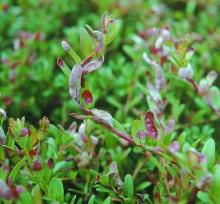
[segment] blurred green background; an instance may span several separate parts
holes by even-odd
[[[88,80],[94,95],[94,102],[91,106],[109,111],[116,118],[126,125],[134,118],[138,117],[137,111],[147,111],[147,105],[145,97],[138,85],[140,83],[144,85],[146,81],[145,77],[146,65],[142,58],[142,52],[150,50],[147,43],[145,47],[140,48],[135,45],[136,37],[149,28],[156,27],[161,28],[168,25],[173,36],[181,38],[190,34],[194,39],[195,56],[192,61],[196,74],[197,80],[209,71],[215,69],[218,73],[220,69],[220,1],[216,0],[183,0],[179,1],[173,0],[162,1],[154,0],[117,0],[99,1],[91,0],[87,1],[77,0],[1,0],[0,5],[0,94],[0,107],[5,109],[9,117],[25,117],[30,123],[36,123],[41,117],[46,116],[55,124],[68,125],[72,120],[69,116],[70,111],[77,111],[68,93],[68,84],[55,62],[58,56],[62,57],[71,68],[74,64],[63,51],[61,45],[63,39],[67,40],[75,50],[79,53],[79,28],[87,24],[98,30],[101,16],[106,11],[121,19],[123,24],[119,34],[112,44],[108,47],[104,65],[99,71],[91,75]],[[194,94],[193,90],[188,89],[190,87],[176,83],[176,93],[182,103],[188,107],[182,114],[181,120],[183,124],[187,122],[191,125],[202,124],[201,128],[212,120],[212,113],[202,100]],[[217,122],[214,117],[212,124],[217,128],[217,132],[220,132]],[[203,111],[198,113],[198,107],[205,107]],[[128,101],[128,94],[133,99]]]

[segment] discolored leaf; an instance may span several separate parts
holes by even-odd
[[[98,119],[98,120],[102,120],[100,121],[104,122],[110,126],[113,127],[113,119],[111,115],[105,111],[96,109],[93,109],[92,112]]]
[[[158,136],[158,132],[154,122],[154,116],[153,112],[149,111],[145,113],[145,117],[144,120],[146,129],[148,132],[148,133],[152,138],[156,139]]]
[[[82,69],[81,65],[77,65],[79,64],[75,65],[72,69],[69,80],[69,92],[74,101],[79,102],[80,93],[81,87],[81,83]]]
[[[102,55],[100,58],[93,60],[89,62],[85,65],[83,67],[82,74],[87,74],[96,70],[101,67],[104,61],[104,57]]]

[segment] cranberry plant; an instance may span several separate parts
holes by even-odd
[[[102,49],[106,43],[107,27],[115,22],[104,13],[102,20],[102,34],[98,31],[94,31],[87,27],[88,33],[94,38],[96,38],[97,44],[92,53],[91,50],[82,62],[78,56],[71,48],[67,42],[63,41],[62,45],[65,51],[69,52],[72,56],[77,64],[73,66],[71,71],[61,59],[58,59],[58,64],[62,70],[69,78],[69,93],[83,114],[70,113],[74,118],[85,121],[92,121],[116,135],[125,146],[133,146],[136,152],[141,154],[142,159],[140,167],[138,166],[133,177],[138,177],[138,172],[146,167],[146,174],[152,173],[158,179],[154,179],[154,183],[147,181],[141,184],[144,190],[150,185],[154,185],[152,195],[152,199],[148,194],[134,193],[134,187],[132,175],[127,174],[124,181],[120,177],[115,160],[110,164],[109,171],[105,173],[91,171],[96,178],[96,190],[107,193],[116,200],[127,203],[132,203],[144,201],[152,202],[151,199],[156,203],[166,202],[193,203],[199,200],[206,203],[217,202],[218,198],[216,187],[217,182],[215,177],[218,173],[219,169],[218,165],[214,166],[215,162],[215,142],[211,138],[206,141],[199,138],[192,144],[186,143],[186,133],[175,131],[175,124],[179,116],[183,110],[183,105],[175,114],[176,118],[167,116],[164,112],[169,104],[169,100],[164,93],[167,93],[172,90],[171,80],[181,80],[189,83],[198,95],[203,98],[206,103],[216,116],[219,117],[219,105],[216,99],[220,97],[218,88],[212,85],[217,76],[216,72],[212,71],[203,79],[198,83],[193,79],[194,72],[191,64],[191,60],[194,50],[187,45],[191,44],[185,39],[176,39],[172,37],[167,27],[160,30],[155,28],[147,30],[145,34],[149,36],[156,36],[155,42],[151,48],[151,52],[156,55],[155,60],[151,59],[145,51],[143,54],[143,60],[152,68],[147,73],[147,87],[140,85],[146,93],[147,101],[149,109],[138,119],[134,120],[131,125],[131,134],[127,133],[119,122],[114,119],[108,112],[96,108],[90,109],[88,104],[92,102],[93,96],[86,83],[86,75],[98,69],[102,64],[104,60]],[[203,146],[200,151],[195,148],[203,143]]]
[[[0,108],[1,123],[0,134],[0,159],[1,163],[0,174],[0,197],[3,203],[87,203],[91,204],[96,203],[177,203],[182,204],[203,203],[212,204],[220,202],[219,192],[220,188],[220,167],[216,160],[215,143],[211,136],[213,129],[209,126],[205,127],[201,135],[189,130],[182,118],[191,113],[189,103],[196,102],[201,110],[193,116],[194,120],[205,117],[205,113],[211,113],[216,121],[220,116],[219,89],[213,84],[218,75],[214,70],[199,79],[195,78],[196,70],[193,66],[193,55],[194,51],[189,37],[181,39],[173,37],[169,28],[152,28],[144,31],[133,37],[134,45],[123,45],[123,50],[132,60],[134,66],[141,66],[132,77],[134,81],[128,91],[128,97],[124,108],[128,115],[130,108],[134,108],[134,117],[125,123],[118,120],[105,110],[101,110],[96,103],[96,90],[90,83],[89,78],[104,68],[106,47],[116,38],[122,22],[105,12],[101,20],[101,30],[95,30],[87,25],[81,28],[79,33],[80,55],[72,48],[71,44],[64,40],[61,44],[65,52],[69,54],[68,63],[59,57],[56,62],[64,75],[68,86],[66,90],[69,94],[78,111],[69,113],[73,121],[68,129],[51,124],[48,118],[43,117],[35,127],[25,122],[24,118],[15,120],[11,118],[7,119],[7,113]],[[190,101],[183,98],[178,92],[187,91],[196,94],[196,100],[192,97]],[[106,84],[102,78],[95,79],[103,82],[103,90]],[[133,87],[138,96],[131,95]],[[134,106],[140,103],[144,104],[140,108]],[[110,101],[118,106],[112,97]],[[190,93],[187,99],[194,95]],[[135,102],[131,98],[135,96]],[[117,78],[112,81],[113,85]],[[73,59],[71,64],[69,58]]]

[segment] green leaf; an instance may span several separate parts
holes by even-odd
[[[35,204],[42,204],[42,199],[41,194],[40,187],[41,186],[37,185],[33,188],[32,193],[34,201]]]
[[[56,178],[52,178],[49,184],[48,191],[48,197],[52,200],[54,201],[58,201],[62,203],[64,199],[64,189],[61,179]]]
[[[95,177],[99,175],[100,174],[96,171],[92,169],[90,169],[90,174]]]
[[[12,177],[13,182],[14,181],[19,173],[20,170],[24,164],[26,160],[27,159],[23,159],[19,161],[15,166],[11,172],[9,176],[11,179]]]
[[[28,191],[24,191],[20,194],[19,199],[19,203],[22,204],[34,204],[33,199],[31,195]]]
[[[92,40],[89,35],[86,29],[82,27],[79,30],[80,38],[80,42],[83,54],[85,57],[89,55],[89,53],[90,55],[93,49],[92,44],[93,43]]]
[[[71,201],[70,204],[74,204],[76,199],[76,195],[74,196],[73,197]]]
[[[60,65],[61,70],[67,79],[69,79],[69,78],[71,71],[67,64],[63,61],[63,63],[61,67]]]
[[[211,138],[207,140],[204,145],[202,151],[202,153],[206,156],[207,160],[207,166],[210,170],[212,168],[215,162],[215,141]]]
[[[132,122],[132,126],[131,124],[132,131],[131,129],[132,133],[132,138],[134,139],[135,143],[138,143],[136,144],[140,143],[140,138],[138,138],[137,134],[139,133],[137,132],[144,129],[144,125],[143,121],[139,120],[135,120],[133,121]]]
[[[182,148],[185,143],[186,139],[186,133],[184,132],[182,132],[178,138],[178,141],[181,147]]]
[[[220,190],[220,166],[219,164],[215,166],[213,176],[212,191],[215,201],[215,203],[220,203],[220,192],[219,194]]]
[[[108,25],[107,28],[107,33],[104,33],[104,44],[107,45],[111,43],[114,38],[115,38],[119,31],[121,27],[122,21],[120,20],[114,20],[114,22],[113,23]]]
[[[151,182],[147,181],[142,183],[138,186],[137,186],[136,190],[139,191],[141,191],[145,189],[151,185]]]
[[[218,88],[219,87],[213,86],[211,88],[211,98],[213,106],[217,109],[220,109],[220,99],[219,101],[220,97],[220,92]]]
[[[109,185],[109,177],[110,176],[104,175],[100,177],[99,180],[100,183],[105,186]]]
[[[111,197],[110,196],[106,198],[103,202],[103,204],[111,204]]]
[[[127,198],[133,198],[134,196],[134,188],[133,179],[131,175],[129,174],[128,173],[125,177],[124,186],[124,196]]]
[[[110,193],[114,193],[114,191],[112,191],[112,190],[107,188],[100,185],[99,184],[97,189],[96,187],[96,191],[101,192]]]
[[[71,48],[70,49],[68,52],[75,62],[77,64],[81,64],[81,59],[77,53]]]
[[[208,204],[213,204],[213,203],[210,198],[207,192],[205,192],[199,191],[197,195],[197,196],[203,203]]]
[[[92,195],[89,200],[88,203],[89,204],[94,204],[95,199],[95,195]]]

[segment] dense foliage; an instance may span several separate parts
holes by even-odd
[[[165,1],[116,1],[48,0],[40,1],[25,0],[11,1],[0,1],[0,58],[1,62],[0,71],[0,203],[40,204],[45,203],[87,203],[91,204],[102,203],[167,203],[190,204],[196,203],[213,204],[220,203],[220,172],[218,144],[220,109],[220,94],[217,74],[220,68],[220,22],[220,1]]]

